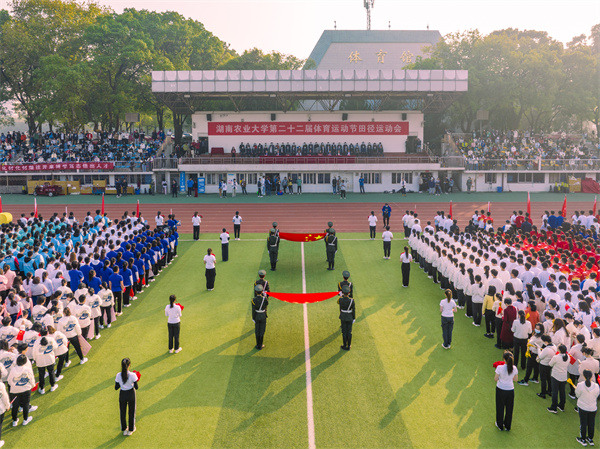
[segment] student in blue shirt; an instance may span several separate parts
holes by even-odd
[[[131,296],[130,291],[133,284],[133,273],[129,267],[128,262],[124,261],[122,263],[123,270],[120,273],[123,279],[123,283],[125,290],[123,293],[123,307],[130,307],[130,298]]]
[[[83,282],[84,278],[83,273],[79,270],[79,266],[78,262],[73,262],[71,265],[71,270],[68,271],[68,275],[70,280],[70,287],[72,291],[76,291],[79,287],[79,285]]]
[[[113,292],[113,296],[115,301],[115,306],[114,304],[116,315],[118,316],[122,315],[122,311],[123,291],[125,288],[123,277],[119,273],[119,267],[115,265],[113,269],[114,273],[109,276],[108,281],[109,288]]]
[[[101,276],[102,282],[106,282],[108,285],[109,279],[109,277],[114,273],[112,268],[110,266],[111,264],[109,260],[105,260]]]

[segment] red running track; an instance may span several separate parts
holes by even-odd
[[[243,218],[242,232],[268,232],[273,221],[277,222],[281,230],[287,232],[322,232],[326,227],[328,221],[332,221],[337,232],[369,232],[367,217],[374,210],[379,219],[378,231],[382,231],[381,203],[365,203],[342,202],[338,203],[296,203],[263,205],[239,203],[190,205],[186,204],[163,204],[141,205],[142,215],[152,227],[157,210],[166,216],[172,211],[181,222],[180,232],[192,233],[191,217],[196,210],[202,215],[201,233],[219,233],[224,226],[229,231],[233,229],[232,219],[237,209]],[[441,210],[448,214],[450,202],[404,203],[389,202],[392,212],[390,223],[392,231],[403,231],[401,219],[406,209],[416,210],[424,225],[428,220],[432,221],[436,211]],[[73,212],[81,222],[89,210],[94,215],[98,205],[64,204],[63,205],[38,205],[38,213],[48,219],[55,211],[61,215],[67,206],[69,212]],[[453,204],[453,213],[462,229],[476,210],[487,210],[487,203],[470,203],[463,202]],[[496,225],[503,225],[515,209],[525,207],[523,203],[502,203],[494,202],[492,206],[491,213]],[[29,205],[11,205],[4,207],[4,211],[13,214],[13,220],[17,220],[21,213],[31,214],[33,208]],[[124,211],[133,212],[135,208],[118,205],[107,205],[105,210],[110,218],[121,217]],[[549,203],[532,204],[532,212],[534,224],[541,225],[541,217],[544,211],[550,207]],[[589,210],[589,202],[570,202],[568,212],[569,219],[574,210]]]

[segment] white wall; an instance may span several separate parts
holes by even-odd
[[[209,136],[209,148],[216,147],[223,147],[228,154],[233,146],[237,150],[241,142],[253,144],[287,143],[299,145],[318,142],[351,143],[382,143],[386,153],[399,152],[404,154],[407,135],[400,135],[353,135],[349,136],[337,135],[333,136],[311,135],[286,136],[282,135],[260,135],[254,136],[243,135],[239,136]],[[343,123],[342,114],[348,113],[348,122],[402,122],[402,112],[333,111],[287,112],[287,113],[272,111],[276,116],[276,122],[310,122],[317,124],[322,121]],[[246,121],[271,122],[271,112],[211,112],[212,122],[217,123],[237,122]],[[404,111],[409,125],[409,136],[417,136],[422,142],[424,117],[422,113],[413,111]],[[192,133],[195,138],[208,137],[208,129],[207,112],[193,114],[192,120]]]

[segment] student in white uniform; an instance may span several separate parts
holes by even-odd
[[[373,240],[375,239],[376,233],[377,216],[374,213],[374,211],[371,211],[371,215],[367,217],[369,218],[368,219],[370,230],[370,239]],[[406,226],[405,224],[405,228],[406,230]]]
[[[123,435],[128,436],[132,435],[135,431],[136,395],[135,389],[136,391],[138,388],[138,379],[136,374],[130,371],[129,371],[131,363],[129,358],[124,358],[121,363],[121,371],[116,375],[115,382],[115,390],[120,390],[119,399],[121,428]],[[127,421],[127,408],[129,408],[129,418]]]
[[[513,361],[513,354],[509,351],[505,351],[503,356],[504,364],[497,367],[495,372],[496,390],[496,426],[500,430],[510,431],[511,427],[514,404],[514,382],[516,382],[518,377],[518,370]]]
[[[229,234],[226,230],[226,228],[223,228],[221,233],[219,237],[220,237],[222,250],[222,261],[228,261],[229,249],[229,242],[230,238]]]
[[[575,439],[584,446],[589,445],[594,445],[593,441],[595,426],[595,419],[597,408],[597,400],[600,393],[600,388],[596,382],[592,382],[593,373],[589,370],[583,370],[584,381],[578,383],[575,392],[577,399],[577,407],[580,419],[580,436]]]
[[[56,357],[58,358],[58,362],[56,372],[56,382],[60,381],[64,377],[61,373],[63,368],[68,362],[69,349],[68,344],[68,340],[66,336],[61,332],[57,330],[52,326],[48,326],[49,337],[55,341],[57,347],[54,352]]]
[[[234,216],[233,217],[232,221],[234,226],[234,239],[236,240],[240,240],[240,232],[241,228],[242,218],[239,214],[239,211],[236,211]]]
[[[207,254],[203,259],[205,265],[205,269],[206,285],[208,291],[214,290],[214,286],[216,275],[216,270],[215,266],[216,262],[216,256],[212,253],[212,249],[208,247]]]
[[[180,324],[182,313],[181,307],[177,304],[175,304],[176,299],[176,295],[170,295],[169,300],[169,305],[166,306],[165,311],[165,315],[168,319],[168,339],[169,353],[179,353],[182,349],[179,344]]]
[[[10,403],[9,396],[6,389],[4,382],[0,382],[0,437],[1,439],[1,432],[4,419],[5,412],[10,408]],[[4,446],[4,441],[0,439],[0,443],[0,447]]]
[[[552,405],[547,410],[552,413],[557,413],[557,409],[564,412],[566,399],[566,381],[568,376],[567,369],[569,362],[569,357],[567,354],[567,347],[563,344],[559,344],[558,349],[559,353],[553,356],[549,363],[551,370]]]
[[[390,227],[386,226],[385,230],[382,234],[383,245],[384,253],[384,259],[390,260],[391,246],[391,242],[393,238],[393,235],[391,231],[390,233]]]
[[[38,369],[39,377],[39,385],[38,392],[43,395],[45,392],[45,375],[47,371],[49,375],[49,380],[51,387],[51,391],[55,391],[58,387],[55,378],[54,364],[55,362],[55,351],[58,349],[57,344],[54,339],[48,337],[48,330],[44,326],[40,332],[41,337],[35,343],[33,347],[33,358]]]
[[[441,323],[443,335],[443,342],[442,347],[445,349],[450,349],[452,341],[452,334],[454,322],[454,313],[458,310],[455,302],[452,298],[452,292],[450,289],[446,289],[445,292],[446,298],[441,300],[440,305],[441,319]]]
[[[23,422],[24,426],[30,423],[33,417],[29,415],[30,409],[31,390],[35,385],[35,378],[31,366],[27,362],[27,358],[23,353],[17,357],[16,362],[11,369],[8,375],[8,382],[11,394],[14,398],[12,404],[12,410],[13,428],[19,424],[18,415],[19,409],[22,408],[24,421]]]
[[[199,240],[201,217],[198,213],[197,210],[192,217],[193,235],[193,239],[195,240]]]
[[[402,281],[403,287],[408,287],[410,279],[410,265],[412,261],[412,256],[409,251],[409,247],[405,246],[404,251],[400,256],[402,277]]]

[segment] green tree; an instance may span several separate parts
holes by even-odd
[[[0,33],[0,70],[7,93],[7,99],[15,101],[17,105],[17,110],[26,120],[31,134],[41,128],[41,124],[53,116],[47,117],[44,114],[52,109],[48,106],[55,101],[61,101],[47,85],[45,59],[49,54],[61,57],[66,61],[75,61],[81,58],[85,50],[81,37],[85,29],[103,10],[95,3],[79,3],[73,0],[13,0],[10,4],[10,20],[4,19]]]

